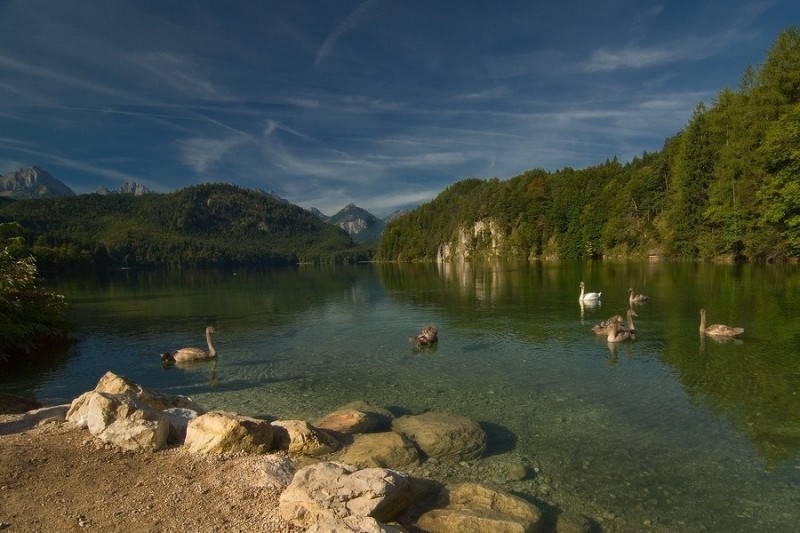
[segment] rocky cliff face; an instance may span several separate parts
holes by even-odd
[[[437,255],[437,262],[466,261],[479,258],[486,259],[500,259],[503,246],[504,236],[498,225],[492,220],[481,220],[476,222],[470,227],[463,227],[458,231],[454,240],[440,245]]]
[[[496,221],[492,219],[482,219],[469,226],[460,228],[452,240],[439,245],[436,260],[440,263],[444,263],[456,261],[485,260],[494,261],[526,258],[519,246],[515,245],[515,235],[513,231],[508,231]]]
[[[24,168],[0,176],[0,196],[18,199],[32,199],[65,196],[75,196],[74,192],[66,185],[52,176],[49,172],[37,166],[29,168]]]

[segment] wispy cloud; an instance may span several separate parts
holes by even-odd
[[[316,99],[310,98],[289,98],[288,102],[300,108],[309,109],[316,109],[320,107],[320,101]]]
[[[125,98],[129,99],[133,98],[133,94],[103,84],[95,81],[89,81],[83,77],[65,73],[55,68],[40,66],[24,62],[5,55],[0,55],[0,66],[16,74],[17,83],[21,82],[19,75],[25,76],[37,83],[46,84],[41,87],[49,87],[51,83],[57,83],[62,91],[67,87],[93,93]],[[30,90],[13,86],[7,80],[6,85],[9,90],[17,92],[30,92]],[[35,91],[39,93],[43,91]]]
[[[365,189],[360,193],[354,194],[345,188],[332,194],[328,190],[326,195],[311,194],[307,191],[302,191],[302,200],[297,203],[306,208],[315,207],[327,215],[331,215],[337,212],[348,203],[353,203],[366,208],[375,215],[384,216],[396,210],[401,206],[406,207],[413,207],[431,200],[441,192],[441,188],[433,187],[404,189],[400,184],[399,188],[388,193],[383,194],[373,188]]]
[[[373,209],[380,210],[395,209],[398,205],[407,206],[417,205],[431,200],[441,192],[442,188],[427,188],[425,189],[416,189],[409,191],[400,191],[390,194],[374,196],[364,200],[369,202]]]
[[[311,137],[295,129],[289,127],[276,120],[270,119],[265,120],[264,135],[265,137],[269,137],[279,131],[285,131],[296,137],[309,141],[313,140]]]
[[[302,109],[319,112],[334,112],[338,114],[348,113],[359,114],[378,112],[390,112],[412,108],[407,102],[395,101],[355,94],[344,94],[326,93],[318,94],[313,97],[298,98],[294,97],[287,99],[287,103]]]
[[[189,96],[209,97],[218,96],[218,90],[213,83],[198,73],[198,69],[191,59],[173,52],[160,51],[131,55],[130,58],[132,62],[152,76],[164,83],[169,88]]]
[[[331,33],[326,38],[317,52],[314,64],[317,67],[323,64],[327,59],[333,55],[338,41],[346,34],[355,30],[362,22],[371,8],[376,2],[376,0],[366,0],[361,5],[348,15],[342,23]]]
[[[205,173],[212,165],[223,160],[228,154],[236,148],[252,142],[252,140],[246,136],[242,135],[232,135],[222,138],[191,138],[178,141],[179,155],[181,161],[197,172],[201,174]]]
[[[586,72],[608,72],[623,69],[637,69],[657,67],[684,61],[697,61],[710,57],[740,41],[744,37],[739,29],[731,29],[714,35],[699,37],[683,37],[677,40],[658,46],[645,47],[632,44],[615,49],[603,48],[594,51],[588,60],[582,64],[582,69]]]
[[[594,51],[584,68],[587,72],[604,72],[628,68],[636,69],[656,66],[678,61],[682,59],[671,49],[650,49],[628,48],[615,50],[602,49]]]

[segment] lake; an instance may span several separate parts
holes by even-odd
[[[536,262],[531,264],[306,266],[260,271],[121,272],[107,278],[65,277],[47,282],[49,287],[68,296],[79,340],[68,353],[20,376],[0,378],[0,390],[31,396],[47,404],[63,403],[92,388],[108,369],[167,393],[189,395],[209,409],[226,409],[254,416],[314,420],[346,402],[362,400],[389,408],[397,414],[441,410],[474,418],[488,431],[490,447],[484,460],[454,465],[425,465],[418,473],[450,480],[473,480],[495,484],[537,502],[591,515],[608,531],[794,531],[800,521],[800,324],[795,317],[800,306],[800,268],[793,265],[716,265],[689,263]],[[636,307],[637,340],[613,345],[591,331],[591,325],[628,309],[628,287],[648,295],[650,300]],[[204,327],[215,325],[218,361],[163,368],[158,354],[184,346],[204,346]],[[699,308],[706,306],[710,321],[746,328],[740,340],[720,342],[699,335]],[[438,328],[440,340],[435,350],[419,353],[407,341],[429,323]],[[591,291],[603,291],[600,306],[578,305],[580,280]],[[525,480],[506,480],[507,465],[522,463],[530,474]]]

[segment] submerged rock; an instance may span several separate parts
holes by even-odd
[[[337,434],[344,435],[381,431],[390,427],[393,417],[392,413],[381,407],[373,406],[362,401],[356,401],[344,405],[329,413],[315,423],[315,427]]]
[[[444,495],[447,502],[445,507],[428,511],[418,518],[417,524],[420,528],[431,533],[460,533],[466,531],[490,531],[494,533],[524,533],[537,530],[543,514],[535,505],[509,493],[493,489],[477,483],[463,483],[447,487]]]
[[[344,462],[361,468],[370,467],[404,469],[419,466],[420,460],[418,452],[414,444],[407,437],[395,432],[384,432],[370,434],[356,435],[353,442],[338,459]]]
[[[444,460],[461,461],[477,459],[484,453],[487,447],[487,435],[477,422],[466,417],[440,412],[433,411],[422,414],[404,416],[393,420],[392,429],[412,440],[426,456]]]

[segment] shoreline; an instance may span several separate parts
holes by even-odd
[[[0,464],[0,529],[12,532],[99,530],[139,533],[158,531],[185,532],[219,531],[263,533],[293,533],[304,531],[281,520],[278,510],[279,491],[264,485],[259,470],[260,457],[242,454],[210,455],[193,455],[175,447],[150,453],[126,451],[101,442],[73,424],[46,420],[38,424],[25,420],[21,412],[12,413],[0,396]]]

